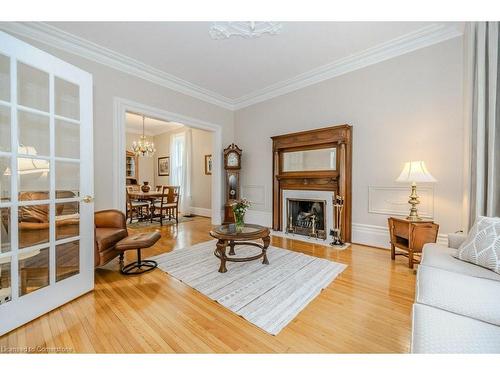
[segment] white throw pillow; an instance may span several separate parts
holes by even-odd
[[[455,257],[461,260],[468,262],[490,269],[495,272],[500,274],[500,218],[496,217],[485,217],[479,216],[469,233],[466,240],[461,244],[456,253]]]

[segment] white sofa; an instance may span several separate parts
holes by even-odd
[[[449,234],[449,247],[442,246],[437,244],[426,244],[423,249],[421,264],[418,268],[417,277],[415,302],[413,306],[413,319],[411,353],[500,353],[500,275],[487,269],[456,259],[452,256],[466,236],[459,234]]]

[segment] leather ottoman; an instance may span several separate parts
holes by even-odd
[[[154,245],[161,237],[159,230],[154,232],[142,233],[131,235],[121,240],[116,244],[115,249],[121,253],[120,258],[121,274],[140,274],[152,270],[157,267],[157,262],[150,260],[143,260],[141,257],[141,249],[148,248]],[[137,250],[137,261],[131,263],[123,267],[123,253],[128,250]]]

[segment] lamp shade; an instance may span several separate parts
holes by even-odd
[[[400,175],[396,180],[396,182],[408,182],[412,183],[421,182],[436,182],[437,180],[430,174],[425,165],[424,161],[411,161],[405,163],[403,170]]]
[[[24,158],[20,157],[16,160],[18,160],[18,174],[21,175],[39,173],[46,173],[50,171],[49,166],[49,161],[44,159],[28,158]],[[24,154],[33,156],[37,156],[37,152],[34,147],[21,145],[18,148],[18,154]],[[9,177],[12,173],[10,167],[7,167],[3,174],[4,175]]]

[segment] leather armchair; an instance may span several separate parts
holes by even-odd
[[[126,219],[124,214],[118,210],[110,209],[108,210],[98,211],[94,213],[95,229],[95,267],[102,266],[121,254],[121,252],[116,250],[115,246],[117,242],[128,236],[128,232],[126,226]]]
[[[44,204],[40,205],[21,206],[19,209],[18,223],[19,233],[19,247],[23,248],[42,243],[49,242],[49,204]],[[78,207],[74,202],[67,203],[58,203],[56,206],[56,234],[62,238],[78,235],[79,222]],[[48,192],[23,192],[19,193],[19,200],[24,201],[41,200],[45,200],[49,198]],[[74,197],[73,192],[57,191],[58,198],[70,198]]]

